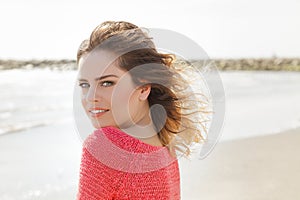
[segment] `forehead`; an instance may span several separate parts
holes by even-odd
[[[88,79],[92,79],[109,74],[113,74],[118,76],[122,76],[126,71],[121,69],[117,64],[116,60],[117,56],[114,54],[110,52],[102,50],[96,50],[98,51],[93,51],[85,54],[81,57],[78,64],[79,68],[79,71],[78,76],[81,78]]]

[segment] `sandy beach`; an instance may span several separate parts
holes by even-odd
[[[299,184],[300,176],[300,156],[298,155],[300,151],[300,128],[297,128],[277,134],[237,140],[219,143],[211,154],[203,160],[196,160],[181,162],[182,175],[183,199],[192,200],[190,199],[220,200],[267,200],[300,199],[300,188]]]
[[[203,160],[194,159],[190,162],[186,160],[180,159],[182,200],[265,200],[300,199],[300,157],[298,157],[300,136],[300,109],[299,104],[300,72],[239,72],[221,72],[226,94],[226,118],[220,141],[210,155]],[[74,82],[77,73],[70,71],[60,71],[40,70],[13,70],[1,71],[0,88],[0,120],[0,200],[71,200],[76,198],[81,152],[81,142],[75,126],[72,109]]]
[[[299,191],[300,169],[299,145],[300,137],[300,128],[298,128],[276,134],[222,142],[218,143],[214,150],[209,156],[202,160],[194,158],[190,161],[180,158],[181,192],[183,200],[197,200],[201,199],[210,200],[267,200],[300,199]],[[1,177],[0,186],[0,200],[25,199],[60,200],[75,199],[77,189],[81,146],[75,135],[68,131],[72,127],[57,126],[46,130],[42,128],[37,128],[29,133],[21,135],[15,134],[1,136],[0,143],[0,173]],[[30,142],[31,138],[35,138],[34,142]]]

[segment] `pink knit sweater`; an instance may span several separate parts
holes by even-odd
[[[180,199],[180,181],[178,161],[171,156],[167,148],[149,145],[135,138],[112,126],[108,126],[94,131],[84,142],[80,169],[79,190],[77,194],[77,199],[84,200],[109,200],[113,199],[124,200],[134,200],[139,199],[148,200],[176,200]]]

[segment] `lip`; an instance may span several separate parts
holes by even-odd
[[[92,107],[94,108],[90,108],[88,111],[90,116],[95,118],[99,117],[103,115],[109,111],[109,109],[97,107]],[[90,112],[93,110],[108,110],[106,112],[100,113],[94,113]]]

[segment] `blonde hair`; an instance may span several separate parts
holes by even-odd
[[[151,84],[151,91],[148,97],[149,106],[158,104],[164,108],[167,118],[163,119],[160,111],[151,108],[151,116],[158,133],[159,138],[162,144],[168,147],[171,153],[178,152],[188,157],[191,152],[190,146],[194,143],[199,143],[205,141],[204,133],[207,133],[205,125],[206,120],[200,119],[197,116],[210,113],[207,110],[208,100],[202,93],[197,94],[190,89],[190,82],[183,75],[192,72],[193,68],[188,62],[176,60],[175,54],[159,53],[151,39],[141,28],[131,23],[123,21],[105,21],[95,28],[91,34],[89,39],[83,41],[78,50],[77,55],[77,64],[84,53],[88,53],[97,48],[104,49],[121,54],[117,59],[118,66],[123,69],[131,73],[134,83],[138,85]],[[136,72],[129,71],[137,66],[145,66]],[[145,79],[147,83],[140,81]],[[206,100],[201,100],[200,96]]]

